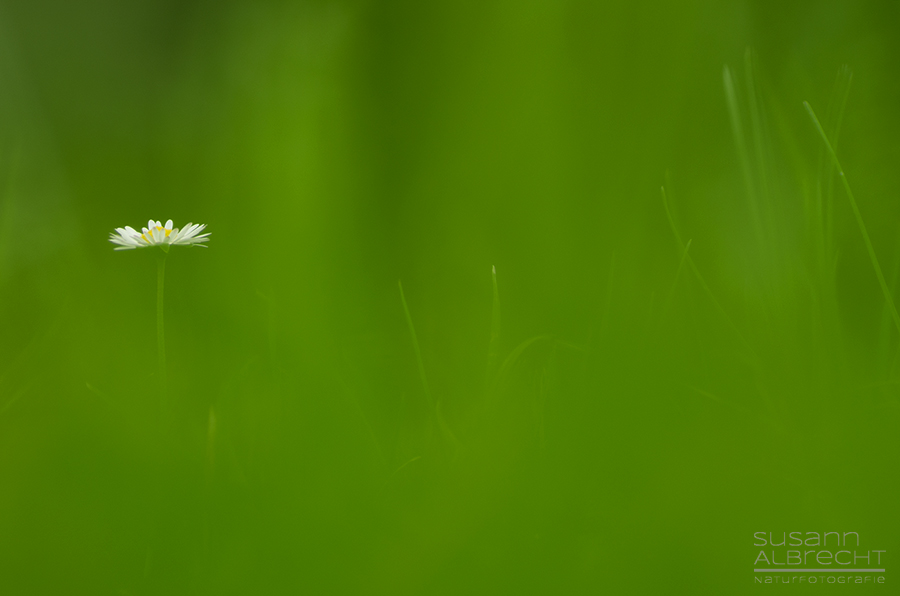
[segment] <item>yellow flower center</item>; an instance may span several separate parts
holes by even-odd
[[[164,236],[168,238],[173,230],[166,229],[160,226],[155,226],[155,229],[160,232],[165,232]],[[153,243],[148,237],[148,233],[152,237],[153,235],[151,230],[146,233],[142,233],[141,236],[142,239],[149,244]]]

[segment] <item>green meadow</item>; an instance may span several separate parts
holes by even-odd
[[[897,502],[900,433],[900,4],[876,0],[619,2],[576,0],[394,1],[0,0],[0,595],[164,595],[757,594],[765,591],[895,593],[892,559],[900,544]],[[813,573],[789,586],[761,585],[759,568],[788,567],[783,535],[841,534],[800,549],[879,553],[852,566],[885,569],[852,586],[849,573]],[[114,251],[109,234],[126,225],[139,229],[149,220],[207,224],[208,245]],[[802,567],[844,566],[812,556]],[[165,285],[158,288],[158,260],[165,255]],[[783,584],[798,574],[772,573]]]

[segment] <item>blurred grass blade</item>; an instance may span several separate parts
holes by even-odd
[[[834,250],[833,221],[834,164],[824,144],[819,153],[818,172],[816,182],[816,202],[813,217],[820,270],[824,273],[828,272]],[[831,136],[833,148],[837,151],[841,128],[853,75],[845,64],[838,73],[826,113],[824,128]]]
[[[422,459],[422,456],[415,456],[408,460],[393,471],[390,475],[389,479],[394,477],[408,466],[413,463]]]
[[[755,172],[758,177],[755,187],[757,191],[757,197],[767,229],[771,233],[774,227],[773,220],[771,190],[769,186],[767,169],[765,124],[762,111],[759,105],[758,95],[756,90],[755,73],[752,50],[748,47],[745,52],[745,74],[750,121],[753,133],[753,143],[756,155],[756,168]]]
[[[686,385],[687,388],[713,402],[731,409],[743,415],[750,417],[754,416],[751,411],[730,401],[723,399],[716,395],[708,391],[703,390],[693,385]]]
[[[699,270],[696,266],[682,241],[669,208],[665,188],[661,186],[661,193],[663,203],[671,229],[681,250],[696,278],[712,303],[735,333],[741,342],[749,352],[754,362],[754,366],[758,365],[760,361],[752,347],[728,314],[715,297]]]
[[[671,305],[677,285],[684,267],[692,241],[690,238],[685,246],[671,287],[661,311],[660,317],[664,316],[668,311]]]
[[[398,284],[400,295],[412,341],[413,346],[416,357],[420,378],[426,399],[429,405],[434,405],[431,395],[427,379],[418,339],[402,286],[402,282],[398,279]]]
[[[490,381],[494,376],[499,356],[501,324],[501,315],[499,294],[497,282],[496,267],[492,266],[492,281],[493,293],[491,323],[491,330],[488,351],[488,356],[486,380],[486,387],[489,387]]]
[[[839,145],[840,132],[852,81],[852,74],[848,66],[844,65],[839,72],[835,88],[835,96],[838,102],[837,114],[834,122],[832,136],[833,141],[832,145],[836,153]],[[834,223],[833,208],[833,200],[834,178],[830,160],[829,160],[827,192],[826,190],[825,229],[826,249],[833,244],[833,227]]]
[[[446,421],[439,403],[434,401],[431,394],[428,382],[417,336],[411,316],[402,286],[402,282],[398,279],[398,286],[416,357],[419,372],[426,400],[433,410],[434,416],[440,430],[444,437],[450,441],[454,448],[458,450],[459,446],[459,442]]]
[[[759,248],[765,245],[765,237],[759,205],[758,194],[753,175],[753,168],[741,118],[741,113],[735,81],[730,69],[725,65],[723,73],[723,80],[735,144],[741,168],[747,189],[752,218]]]
[[[834,163],[849,200],[860,231],[862,235],[868,254],[886,301],[890,306],[892,315],[896,328],[900,333],[900,318],[891,294],[886,282],[881,268],[856,201],[839,160],[822,126],[808,102],[804,101],[803,103],[816,127]]]
[[[552,340],[549,335],[539,335],[530,338],[520,343],[506,358],[497,373],[492,385],[492,393],[496,394],[500,393],[511,371],[520,358],[527,349],[539,342]]]

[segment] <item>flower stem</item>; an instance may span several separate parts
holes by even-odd
[[[165,413],[167,406],[167,381],[165,348],[164,325],[164,288],[165,274],[166,252],[158,257],[158,274],[157,279],[158,283],[157,294],[157,332],[158,354],[158,370],[161,389],[161,416],[165,417]]]

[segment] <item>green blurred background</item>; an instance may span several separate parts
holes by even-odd
[[[0,4],[0,594],[740,594],[753,592],[754,531],[857,531],[865,548],[887,549],[888,582],[898,538],[898,335],[852,212],[802,102],[807,99],[834,136],[849,66],[853,74],[838,150],[889,286],[895,292],[900,264],[900,4],[886,1],[606,2],[541,0],[458,2],[370,1],[244,2],[3,0]],[[152,219],[208,223],[209,250],[173,248],[166,267],[166,324],[170,410],[161,422],[156,354],[156,268],[154,251],[113,252],[109,232]],[[424,388],[397,281],[402,281],[427,383]],[[663,184],[680,241],[676,240],[659,192]],[[726,64],[735,87],[731,104],[722,82]]]

